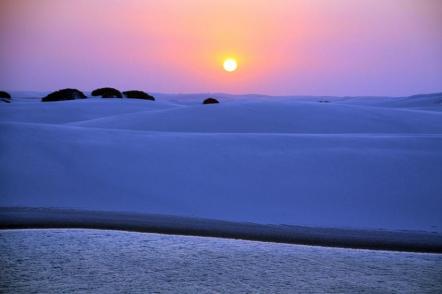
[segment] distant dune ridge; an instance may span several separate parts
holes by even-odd
[[[109,211],[122,211],[173,215],[266,224],[306,225],[312,227],[399,230],[414,230],[442,234],[441,196],[442,186],[442,93],[404,97],[329,97],[242,95],[215,93],[189,94],[153,94],[157,102],[151,103],[138,99],[110,99],[92,98],[51,103],[39,103],[40,93],[12,93],[14,103],[0,107],[1,188],[0,206],[57,207]],[[201,105],[206,97],[215,97],[223,102],[215,107]]]

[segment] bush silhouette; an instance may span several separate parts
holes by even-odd
[[[93,96],[100,96],[103,98],[123,98],[123,96],[121,92],[114,88],[107,87],[103,88],[96,89],[90,94]]]
[[[62,89],[51,93],[46,96],[46,97],[42,98],[42,102],[62,101],[67,100],[81,99],[85,99],[87,97],[82,92],[76,89],[72,89],[68,88],[66,89]]]
[[[0,91],[0,98],[11,99],[11,95],[8,93],[4,91]]]
[[[0,100],[4,102],[9,103],[11,102],[11,95],[8,93],[4,91],[0,91]]]
[[[141,99],[149,100],[154,101],[155,101],[155,98],[152,96],[148,94],[143,91],[135,90],[129,90],[131,91],[127,91],[123,92],[124,96],[128,98]]]
[[[216,104],[220,102],[216,99],[214,98],[213,98],[208,98],[204,100],[203,103],[204,104]]]

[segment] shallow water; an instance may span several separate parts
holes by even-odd
[[[0,293],[45,293],[78,292],[110,293],[119,292],[144,293],[168,293],[172,292],[187,293],[257,293],[322,293],[362,292],[371,293],[442,293],[442,255],[345,249],[279,244],[225,239],[94,230],[58,230],[20,230],[0,231]]]

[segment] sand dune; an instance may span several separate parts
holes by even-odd
[[[154,102],[119,99],[94,99],[48,103],[18,101],[1,107],[0,139],[1,153],[0,175],[2,179],[0,206],[62,207],[84,209],[130,211],[273,224],[304,225],[323,227],[420,230],[442,232],[441,199],[442,149],[442,113],[403,107],[365,105],[368,98],[357,98],[319,104],[314,97],[311,101],[287,100],[263,101],[263,97],[248,96],[249,101],[231,101],[215,105],[202,105],[184,100],[180,104],[164,98]]]
[[[442,133],[442,115],[437,112],[428,112],[398,109],[329,103],[303,102],[267,102],[240,102],[215,105],[195,105],[146,113],[144,112],[131,113],[119,116],[100,118],[72,123],[77,126],[119,129],[164,131],[172,132],[198,132],[217,133],[222,132],[279,133],[370,133]]]
[[[354,98],[352,102],[318,103],[314,101],[263,101],[261,96],[255,101],[231,101],[217,105],[201,105],[189,102],[186,97],[181,104],[163,100],[154,102],[113,99],[92,99],[54,103],[26,102],[2,106],[2,116],[0,144],[2,148],[0,174],[2,181],[0,206],[68,207],[84,209],[132,211],[279,224],[341,227],[426,230],[442,232],[441,197],[442,186],[439,176],[442,172],[442,113],[397,107],[377,107],[363,105],[368,98]]]

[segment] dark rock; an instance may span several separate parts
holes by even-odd
[[[62,101],[66,100],[85,99],[86,97],[83,92],[80,91],[76,89],[72,89],[68,88],[64,89],[53,92],[47,95],[46,97],[42,98],[42,102]]]
[[[218,104],[219,102],[217,99],[213,98],[208,98],[204,100],[203,103],[204,104]]]
[[[129,90],[131,91],[127,91],[123,92],[124,96],[128,98],[141,99],[155,101],[155,98],[152,96],[148,94],[143,91],[135,90]]]
[[[103,88],[96,89],[90,94],[93,96],[100,96],[103,98],[123,98],[123,96],[121,92],[114,88],[107,87]]]

